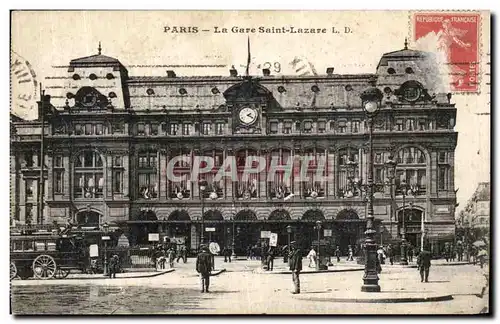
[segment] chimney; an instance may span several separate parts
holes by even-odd
[[[334,67],[328,67],[326,70],[327,75],[333,75],[334,69]]]
[[[263,71],[263,75],[266,76],[270,76],[270,69],[264,68],[266,69],[261,70]]]
[[[232,66],[230,70],[229,70],[231,78],[232,77],[237,77],[238,75],[238,73],[234,66]]]
[[[175,72],[172,70],[167,70],[167,77],[170,78],[175,78],[176,76]]]

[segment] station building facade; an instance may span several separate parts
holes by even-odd
[[[101,226],[106,222],[121,229],[132,245],[148,244],[149,233],[159,233],[163,237],[184,237],[188,246],[195,250],[199,247],[202,228],[210,227],[214,232],[204,232],[205,237],[229,247],[233,244],[238,255],[259,240],[261,230],[278,233],[278,244],[286,244],[289,235],[307,248],[318,236],[316,222],[321,221],[320,239],[328,239],[346,252],[348,245],[360,246],[365,228],[368,132],[360,95],[366,89],[375,86],[383,95],[378,114],[374,118],[374,209],[379,243],[397,242],[401,235],[404,214],[407,240],[417,247],[423,234],[437,250],[442,243],[453,239],[455,226],[454,154],[457,141],[455,127],[456,109],[450,94],[435,92],[436,71],[429,53],[408,49],[404,49],[383,54],[374,74],[338,75],[330,67],[324,75],[273,76],[268,69],[258,76],[240,76],[233,67],[226,76],[177,76],[174,71],[167,71],[167,76],[131,76],[119,60],[100,54],[71,60],[64,76],[56,80],[58,84],[46,88],[46,95],[39,104],[39,112],[45,111],[43,126],[40,119],[29,121],[11,115],[11,224],[15,226],[63,224],[70,221],[81,226]],[[278,173],[270,180],[265,171],[245,179],[242,175],[246,158],[259,155],[269,162],[273,157],[285,162],[289,157],[312,156],[309,166],[310,177],[306,180]],[[166,176],[169,163],[175,156],[186,156],[188,162],[180,161],[172,166],[176,175],[191,175],[192,167],[189,162],[195,156],[212,156],[215,162],[214,171],[199,175],[198,180],[206,181],[206,190],[201,193],[198,181],[173,180]],[[215,180],[215,174],[227,156],[235,156],[238,178]],[[42,218],[39,212],[40,150],[42,125],[44,130],[44,200]],[[397,161],[395,179],[389,182],[385,166],[390,155]],[[400,187],[404,179],[414,190],[411,195]],[[320,159],[326,163],[320,174],[315,170]],[[331,230],[331,236],[325,237],[325,230]]]

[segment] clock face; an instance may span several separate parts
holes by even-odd
[[[246,125],[250,125],[254,123],[257,119],[257,112],[255,109],[247,107],[243,107],[239,112],[239,118],[242,123]]]
[[[93,93],[88,93],[83,97],[82,104],[87,107],[91,107],[95,105],[97,102],[97,95]]]

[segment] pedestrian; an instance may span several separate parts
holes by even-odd
[[[477,254],[477,258],[479,261],[481,269],[483,268],[484,262],[485,264],[487,257],[487,253],[483,246]]]
[[[184,245],[180,245],[177,252],[177,257],[176,262],[179,263],[179,260],[182,259],[183,259],[183,251],[185,248],[185,246]]]
[[[309,263],[308,267],[316,267],[316,259],[317,255],[314,247],[311,247],[311,249],[308,254],[307,257],[308,261],[309,259]]]
[[[378,258],[379,262],[379,264],[385,264],[385,262],[383,246],[380,246],[378,250],[377,251]]]
[[[251,245],[248,245],[247,250],[247,260],[250,259],[251,261],[252,257],[252,249]]]
[[[109,278],[116,278],[116,273],[118,270],[119,257],[115,254],[110,259],[108,267],[108,272]]]
[[[223,251],[224,258],[224,262],[228,262],[231,263],[231,259],[232,253],[231,249],[230,249],[227,247],[225,247]]]
[[[337,259],[337,262],[340,262],[341,253],[340,248],[339,246],[336,246],[335,255]]]
[[[269,271],[273,271],[274,259],[275,249],[273,247],[269,247],[269,249],[267,255],[267,268]]]
[[[201,246],[201,252],[197,255],[196,266],[196,270],[200,275],[201,282],[202,288],[201,293],[209,293],[210,277],[210,273],[212,270],[212,255],[206,245]]]
[[[410,245],[408,249],[408,262],[412,263],[413,261],[413,247]]]
[[[347,261],[353,261],[353,249],[351,245],[348,245],[348,256]]]
[[[294,286],[294,291],[291,293],[296,294],[300,294],[300,272],[302,269],[302,255],[300,249],[296,247],[296,242],[294,241],[290,243],[289,264],[289,268],[292,272],[292,278]]]
[[[287,245],[282,248],[283,258],[283,263],[288,263],[289,250],[289,246]]]
[[[387,252],[386,254],[389,259],[391,265],[393,265],[394,262],[393,249],[391,244],[390,243],[387,247]]]
[[[170,247],[167,253],[167,257],[169,261],[169,264],[170,268],[174,268],[175,255],[175,251],[174,251],[173,247]]]
[[[428,282],[429,273],[431,264],[431,254],[427,248],[425,247],[419,254],[417,258],[417,268],[420,272],[421,282]]]

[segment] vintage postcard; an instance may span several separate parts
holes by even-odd
[[[11,313],[15,315],[224,314],[454,314],[488,314],[490,310],[490,12],[480,11],[28,11],[11,11],[10,184],[10,263]]]

